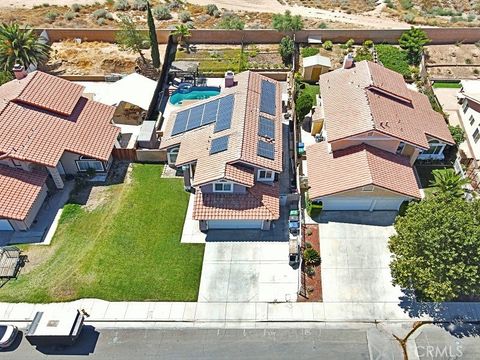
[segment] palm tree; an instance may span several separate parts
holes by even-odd
[[[443,194],[449,196],[456,197],[460,197],[464,196],[465,191],[463,188],[464,185],[469,184],[469,180],[456,173],[453,169],[437,169],[432,171],[434,179],[430,181],[430,187],[434,187],[434,194]]]
[[[189,28],[184,24],[178,24],[180,25],[176,25],[175,29],[172,33],[172,35],[177,36],[178,41],[182,47],[184,47],[188,54],[189,50],[188,39],[191,35],[191,32]]]
[[[40,41],[37,35],[30,29],[25,28],[21,29],[18,24],[13,23],[7,24],[0,24],[0,69],[10,72],[15,64],[19,64],[27,68],[31,65],[37,66],[40,63],[48,59],[50,47],[47,43]]]

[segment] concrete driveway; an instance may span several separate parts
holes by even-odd
[[[205,248],[198,302],[274,302],[296,301],[298,284],[298,271],[291,268],[288,263],[288,242],[207,242]]]
[[[320,220],[320,243],[322,266],[323,302],[397,302],[402,294],[400,288],[392,286],[389,266],[390,258],[390,253],[387,246],[388,237],[395,232],[392,225],[396,212],[337,212],[331,211],[322,213]]]

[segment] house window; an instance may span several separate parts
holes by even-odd
[[[179,148],[174,148],[168,152],[168,163],[174,165],[176,162],[178,156]]]
[[[404,148],[405,148],[405,144],[404,142],[400,142],[398,147],[396,151],[396,154],[400,154],[402,153]]]
[[[478,127],[474,132],[472,136],[473,136],[474,142],[477,143],[480,138],[480,131]]]
[[[440,143],[434,142],[429,142],[429,146],[430,146],[428,150],[425,150],[421,153],[424,154],[434,154],[436,155],[442,153],[443,149],[444,149],[445,145]]]
[[[464,113],[466,113],[469,108],[468,102],[469,101],[465,99],[463,103],[462,104],[462,108]]]
[[[258,170],[258,175],[257,177],[259,181],[273,181],[274,179],[274,172],[269,170]]]
[[[82,156],[76,162],[77,167],[80,172],[85,172],[89,170],[89,169],[93,169],[97,172],[101,172],[105,171],[102,161],[97,160]]]
[[[475,121],[475,119],[472,114],[469,119],[470,125],[473,125]]]
[[[374,190],[374,186],[372,185],[369,185],[362,187],[362,191],[367,192],[373,192]]]
[[[218,182],[214,183],[214,192],[233,192],[233,184],[228,182],[220,181],[222,182]]]

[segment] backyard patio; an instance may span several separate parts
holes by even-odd
[[[67,203],[51,245],[45,246],[38,245],[20,246],[24,254],[28,256],[28,262],[19,275],[17,280],[11,281],[0,290],[0,301],[37,303],[74,300],[80,298],[97,298],[113,301],[193,301],[197,300],[204,248],[204,244],[179,244],[188,201],[188,193],[184,192],[182,180],[161,178],[163,166],[134,164],[131,178],[120,184],[108,186],[103,192],[104,199],[95,207]]]

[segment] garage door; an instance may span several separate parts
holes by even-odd
[[[2,219],[0,219],[0,231],[13,230],[13,229],[8,220]]]
[[[209,220],[208,223],[208,229],[260,229],[262,225],[262,220]]]
[[[398,210],[400,205],[405,199],[401,198],[332,198],[328,199],[323,199],[323,210],[340,211],[349,211],[356,210],[354,211],[385,210]]]

